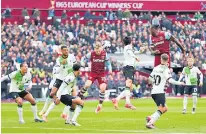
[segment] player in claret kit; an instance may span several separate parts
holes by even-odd
[[[105,92],[107,85],[106,79],[105,76],[105,65],[109,70],[109,74],[112,74],[112,69],[111,64],[109,60],[108,56],[105,50],[104,51],[102,45],[100,42],[96,42],[94,48],[95,46],[94,51],[93,51],[89,53],[84,57],[81,59],[81,63],[83,66],[86,61],[86,59],[91,61],[91,71],[89,75],[89,77],[85,84],[85,85],[81,90],[78,95],[78,97],[79,95],[82,99],[83,95],[95,80],[97,80],[98,81],[100,90],[99,95],[99,103],[95,111],[97,113],[99,113],[102,107],[102,104],[105,98]]]
[[[198,68],[198,67],[193,66],[194,62],[194,61],[193,57],[189,56],[187,59],[188,65],[187,67],[184,67],[181,75],[179,79],[180,82],[184,76],[186,84],[186,85],[184,89],[184,93],[183,106],[183,112],[181,113],[186,114],[187,104],[188,100],[186,99],[188,99],[188,95],[191,95],[192,94],[193,101],[193,105],[192,114],[195,114],[196,107],[197,101],[197,97],[198,89],[197,85],[198,85],[198,76],[197,78],[198,74],[200,76],[200,80],[199,81],[200,81],[199,86],[202,86],[203,84],[203,75],[199,69]]]
[[[19,122],[20,124],[24,124],[25,122],[23,118],[23,110],[22,105],[23,107],[23,100],[21,99],[24,99],[30,102],[31,104],[31,108],[34,115],[34,121],[37,122],[42,122],[44,121],[40,119],[37,114],[37,106],[35,100],[32,95],[29,91],[31,88],[32,87],[31,74],[28,70],[28,65],[25,63],[21,63],[20,66],[20,70],[16,71],[13,72],[8,75],[5,76],[1,78],[1,82],[5,80],[10,79],[11,81],[10,89],[9,91],[14,99],[18,106],[17,110],[19,117]],[[28,83],[29,85],[27,89],[25,89],[24,84],[25,84]]]
[[[160,64],[161,64],[161,54],[166,53],[169,57],[169,68],[170,66],[170,41],[175,42],[180,48],[185,55],[186,48],[172,35],[168,32],[160,31],[160,26],[159,22],[153,22],[151,29],[150,44],[149,50],[150,48],[151,53],[155,55],[154,67],[155,67]]]
[[[168,67],[169,56],[166,54],[162,54],[161,57],[161,64],[155,67],[149,77],[149,80],[152,81],[153,85],[152,92],[151,90],[152,97],[154,101],[158,107],[158,110],[150,116],[147,117],[146,120],[147,121],[146,126],[147,128],[151,129],[155,128],[154,125],[155,122],[159,119],[161,115],[167,111],[166,101],[165,96],[164,88],[166,84],[167,81],[172,84],[177,85],[185,85],[183,82],[175,81],[172,77],[170,73],[170,71]]]

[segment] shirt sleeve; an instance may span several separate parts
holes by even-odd
[[[77,62],[76,58],[73,54],[72,56],[72,62],[75,63]]]
[[[153,45],[152,39],[151,35],[150,37],[149,35],[149,47],[152,43]]]
[[[18,71],[15,71],[11,73],[8,75],[8,77],[10,80],[14,78],[17,72]]]
[[[164,72],[164,76],[166,80],[170,80],[168,79],[172,78],[172,76],[169,69],[166,69]]]
[[[75,77],[73,76],[68,75],[64,80],[64,81],[67,85],[75,80]]]
[[[126,48],[128,49],[126,50],[129,55],[134,58],[136,58],[136,56],[135,56],[133,51],[132,48],[128,47],[130,48]]]
[[[172,36],[171,33],[167,32],[165,32],[165,38],[166,40],[170,40],[171,36]]]

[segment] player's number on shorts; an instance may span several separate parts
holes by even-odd
[[[194,92],[196,93],[197,92],[197,88],[194,88]]]
[[[161,77],[158,75],[154,75],[154,83],[156,86],[160,84],[161,80]]]

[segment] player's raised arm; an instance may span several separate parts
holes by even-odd
[[[178,40],[179,39],[176,39],[172,34],[169,40],[174,42],[179,46],[183,53],[185,53],[186,49]]]
[[[81,65],[84,66],[85,66],[85,64],[86,60],[90,60],[91,56],[91,52],[90,51],[87,55],[81,58]]]

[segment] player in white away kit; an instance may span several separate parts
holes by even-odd
[[[19,117],[19,122],[20,124],[24,124],[25,123],[23,117],[23,110],[22,105],[23,107],[23,100],[21,99],[24,99],[30,102],[32,106],[31,107],[32,111],[34,115],[34,121],[37,122],[43,122],[37,115],[37,106],[35,100],[32,95],[32,94],[28,92],[31,88],[32,87],[31,74],[28,70],[28,65],[25,63],[21,63],[20,66],[20,70],[16,71],[13,72],[8,75],[7,75],[2,78],[1,77],[1,82],[5,80],[10,79],[11,81],[10,89],[9,91],[14,99],[18,106],[17,110]],[[27,89],[24,88],[24,84],[25,84],[28,83],[29,85]]]
[[[48,98],[47,96],[43,109],[39,112],[39,114],[41,117],[46,111],[49,105],[49,104],[53,102],[53,97],[49,95],[48,94]],[[55,77],[56,73],[57,75],[56,66],[53,67],[52,75],[52,79],[49,85],[49,92],[51,92],[51,90],[56,80],[56,75]]]
[[[70,73],[63,81],[57,93],[57,97],[55,101],[56,104],[59,104],[61,100],[61,102],[68,107],[69,111],[69,115],[65,123],[66,124],[71,124],[75,126],[82,126],[76,122],[77,118],[82,110],[84,103],[81,99],[81,98],[75,96],[77,95],[76,90],[76,86],[77,82],[76,77],[79,76],[80,72],[80,67],[82,67],[78,64],[74,64],[73,67],[73,72]],[[74,109],[75,111],[74,115],[73,116]],[[76,106],[76,110],[75,108]]]
[[[147,122],[146,127],[150,129],[156,128],[154,126],[154,124],[162,114],[166,112],[167,110],[165,95],[164,89],[167,81],[172,84],[179,85],[185,85],[183,82],[175,81],[172,77],[170,73],[170,71],[167,65],[168,65],[169,57],[167,54],[162,54],[161,57],[161,64],[155,67],[149,77],[149,80],[152,81],[153,85],[152,92],[151,90],[152,97],[154,101],[158,107],[158,110],[150,116],[149,115],[146,119]]]
[[[130,99],[130,93],[133,89],[133,83],[135,71],[135,63],[139,61],[137,57],[135,56],[133,47],[131,43],[131,38],[129,37],[125,37],[124,40],[123,39],[125,45],[124,50],[124,62],[123,73],[125,77],[126,82],[126,86],[124,91],[120,93],[120,95],[116,98],[112,100],[113,104],[116,110],[117,108],[118,110],[118,102],[120,99],[125,97],[126,98],[126,102],[125,107],[130,109],[134,110],[137,108],[131,104]]]
[[[197,76],[199,75],[200,77],[200,81],[199,86],[202,86],[203,84],[203,75],[199,69],[198,68],[198,67],[193,66],[194,62],[194,61],[193,57],[189,57],[187,58],[188,66],[186,67],[184,67],[181,75],[179,79],[180,82],[184,76],[185,77],[186,87],[185,85],[184,91],[183,108],[183,112],[181,113],[186,114],[187,104],[188,100],[186,99],[188,99],[188,95],[191,95],[192,94],[193,101],[193,105],[192,114],[194,114],[196,109],[197,99],[197,93],[198,89],[197,91],[198,80]]]
[[[56,98],[56,93],[61,85],[63,81],[68,74],[73,71],[72,68],[74,63],[76,63],[76,60],[74,55],[72,54],[68,54],[68,48],[65,46],[61,46],[61,50],[62,54],[61,56],[57,58],[56,63],[56,67],[55,65],[56,71],[57,72],[55,76],[56,76],[56,80],[53,86],[51,91],[50,96],[53,97],[54,101]],[[55,107],[55,103],[51,103],[51,104],[45,113],[45,114],[42,115],[44,121],[47,121],[47,117],[52,109]],[[65,111],[68,111],[66,106],[63,113],[65,113]],[[63,115],[63,118],[67,119],[66,115]]]

